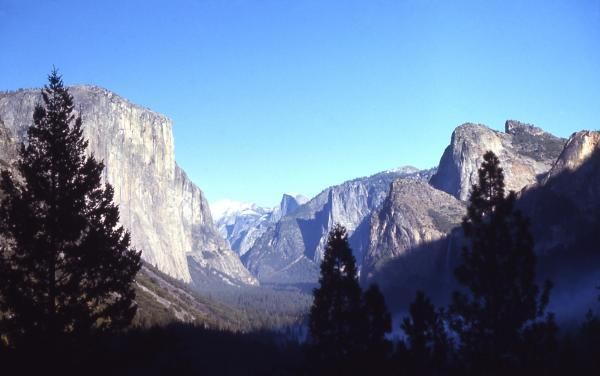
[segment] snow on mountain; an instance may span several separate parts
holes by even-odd
[[[214,222],[218,222],[225,218],[232,218],[243,213],[246,215],[252,215],[256,213],[260,212],[266,209],[266,208],[259,207],[255,204],[251,203],[246,203],[227,199],[223,199],[210,204],[210,207]]]
[[[284,216],[296,210],[299,206],[309,200],[305,197],[295,193],[285,193],[282,198],[279,206],[271,208],[267,207],[262,207],[252,203],[244,203],[232,200],[221,200],[216,202],[211,205],[212,214],[219,232],[229,243],[232,249],[241,256],[245,254],[254,244],[254,243],[264,232],[269,224],[276,223]]]

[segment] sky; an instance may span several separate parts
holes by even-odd
[[[501,131],[507,118],[530,122],[564,138],[581,129],[600,129],[600,0],[489,1],[377,0],[353,1],[302,0],[127,1],[0,0],[0,91],[42,86],[53,64],[60,70],[67,84],[96,84],[172,118],[177,160],[212,203],[226,198],[273,207],[284,192],[296,192],[311,197],[327,187],[350,179],[409,164],[422,169],[436,166],[455,126],[474,121]]]

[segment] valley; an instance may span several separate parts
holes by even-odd
[[[84,132],[90,141],[90,152],[105,162],[104,179],[115,187],[115,198],[121,209],[121,221],[132,233],[134,246],[141,250],[145,263],[138,285],[142,310],[145,305],[163,320],[203,323],[210,326],[235,328],[239,330],[301,324],[310,307],[312,287],[316,287],[326,236],[334,224],[341,224],[347,228],[363,286],[378,282],[393,310],[403,310],[416,289],[424,289],[442,302],[453,287],[452,271],[461,248],[460,223],[466,212],[466,202],[484,151],[491,150],[498,155],[505,173],[507,189],[519,192],[521,206],[530,217],[536,236],[537,251],[543,259],[580,263],[582,255],[570,252],[563,234],[572,233],[574,225],[592,230],[598,224],[593,214],[576,214],[600,204],[598,192],[586,190],[574,197],[571,191],[597,186],[593,155],[600,146],[598,132],[578,132],[568,140],[556,137],[534,126],[511,120],[506,122],[504,133],[479,124],[466,123],[456,128],[438,166],[424,170],[405,167],[347,181],[325,189],[311,199],[295,194],[284,194],[278,207],[267,208],[229,201],[210,207],[201,189],[190,181],[174,160],[174,143],[170,121],[164,116],[132,103],[105,89],[92,86],[71,87],[83,117]],[[7,167],[15,160],[17,144],[22,141],[38,96],[38,90],[23,90],[0,94],[1,163]],[[555,279],[559,296],[568,288],[560,276],[570,273],[546,266]],[[560,218],[545,214],[552,206],[538,200],[549,200],[562,208]],[[570,242],[584,254],[586,247],[576,244],[593,242],[577,237]],[[577,180],[567,182],[560,174],[577,173]],[[260,316],[274,316],[282,320],[261,320]],[[563,221],[565,213],[572,213],[569,221]],[[548,226],[553,228],[551,237],[546,236]],[[235,316],[245,310],[246,318]],[[586,311],[583,302],[578,311]],[[160,284],[148,282],[162,280]]]

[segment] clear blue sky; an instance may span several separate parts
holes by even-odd
[[[466,121],[481,122],[500,130],[508,118],[534,123],[562,137],[580,129],[600,129],[600,1],[506,1],[430,1],[426,0],[304,1],[298,0],[246,1],[62,1],[0,0],[0,90],[42,86],[53,63],[61,70],[67,83],[93,83],[107,88],[127,98],[173,118],[177,160],[212,201],[227,198],[273,206],[283,192],[292,191],[312,196],[327,186],[352,178],[408,164],[423,168],[436,165],[454,127]]]

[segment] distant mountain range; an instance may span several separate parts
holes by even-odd
[[[384,172],[367,177],[355,179],[326,189],[291,213],[283,217],[276,223],[271,224],[242,259],[247,268],[262,282],[271,283],[315,283],[318,277],[318,272],[328,234],[333,225],[337,223],[344,225],[351,236],[350,240],[356,257],[360,264],[368,243],[368,224],[364,221],[372,211],[382,203],[388,193],[391,182],[400,177],[411,177],[415,179],[428,179],[432,171],[420,171],[412,167],[407,167]]]
[[[225,200],[219,201],[211,205],[211,210],[217,227],[220,233],[229,243],[231,247],[238,255],[242,256],[248,252],[255,242],[265,231],[269,224],[276,223],[284,216],[291,214],[301,205],[308,201],[307,197],[297,194],[293,194],[285,193],[282,198],[279,206],[271,208],[261,207],[255,204],[243,203],[231,200]]]

